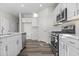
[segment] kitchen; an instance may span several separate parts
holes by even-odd
[[[0,56],[79,56],[79,45],[78,47],[79,43],[79,27],[78,29],[79,21],[79,3],[0,3]],[[33,50],[32,48],[33,46]],[[32,45],[29,45],[30,44]],[[26,51],[27,50],[29,51]]]

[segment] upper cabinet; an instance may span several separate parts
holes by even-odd
[[[53,17],[54,23],[53,21],[54,25],[55,25],[64,23],[63,22],[65,22],[73,20],[79,19],[79,3],[60,3],[60,5],[59,3],[53,12]],[[61,23],[61,22],[62,22],[62,23]]]
[[[73,19],[69,19],[75,16],[77,16],[77,10],[76,3],[67,3],[67,18],[68,20],[72,20]]]
[[[76,6],[77,11],[77,15],[79,15],[79,3],[77,3]]]
[[[61,7],[63,11],[66,7],[67,9],[67,3],[61,3]]]
[[[61,3],[57,5],[56,10],[57,8],[57,13],[60,14],[66,7],[67,9],[67,4],[65,3]]]
[[[58,13],[58,9],[57,6],[53,12],[52,17],[53,20],[53,24],[56,24],[56,17]]]

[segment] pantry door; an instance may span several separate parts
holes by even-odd
[[[26,32],[26,38],[28,39],[32,39],[32,23],[23,23],[23,32]]]

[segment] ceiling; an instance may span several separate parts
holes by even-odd
[[[15,16],[18,16],[19,13],[30,13],[39,12],[39,11],[51,6],[54,7],[58,4],[57,3],[0,3],[0,10],[5,11],[3,12],[7,12]],[[20,7],[23,5],[21,4],[24,4],[24,7]],[[42,4],[42,7],[40,7],[40,4]]]

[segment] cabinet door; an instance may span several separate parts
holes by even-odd
[[[61,8],[63,11],[66,7],[67,9],[67,3],[61,3]]]
[[[7,40],[7,55],[10,56],[16,56],[17,54],[17,46],[15,37],[13,36],[14,37],[9,37]]]
[[[0,38],[0,56],[6,56],[7,54],[7,52],[6,45],[7,47],[6,42],[6,38],[2,38],[1,40]]]
[[[53,12],[53,24],[54,24],[58,23],[56,22],[56,18],[58,14],[58,9],[57,6]]]
[[[0,56],[2,56],[2,45],[0,43]]]
[[[76,4],[77,11],[77,15],[79,15],[79,3]]]
[[[68,45],[67,46],[67,55],[70,56],[79,56],[79,49],[76,48],[72,46]]]
[[[63,8],[63,4],[61,2],[59,5],[58,3],[57,10],[58,13],[56,14],[60,14],[62,12]]]
[[[66,56],[66,43],[60,40],[59,43],[59,56]]]
[[[7,55],[6,46],[2,45],[0,45],[0,56],[6,56]]]
[[[72,18],[70,17],[76,16],[76,3],[67,3],[67,19]]]
[[[19,54],[22,48],[22,36],[21,35],[17,35],[16,37],[17,43],[17,54]]]

